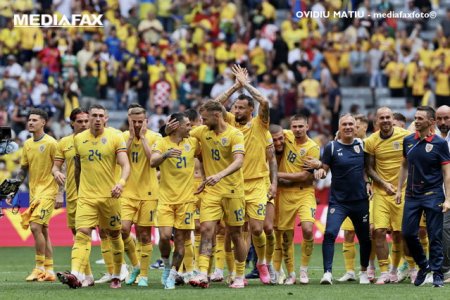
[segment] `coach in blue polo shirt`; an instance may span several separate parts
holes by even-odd
[[[420,269],[414,283],[417,286],[423,285],[427,274],[433,271],[433,287],[440,287],[444,286],[441,268],[443,260],[442,232],[443,228],[443,212],[450,210],[450,155],[448,146],[445,140],[432,132],[435,125],[435,112],[433,108],[426,106],[416,108],[415,123],[416,133],[405,137],[403,145],[404,160],[400,172],[399,183],[396,196],[397,203],[401,202],[402,187],[406,178],[407,178],[404,210],[402,228],[403,235],[412,256]],[[430,243],[429,252],[429,262],[418,239],[419,220],[423,212],[425,212],[427,229]],[[445,186],[447,198],[444,197],[443,182]]]
[[[370,189],[370,183],[368,183],[364,168],[364,154],[363,143],[360,139],[356,139],[356,122],[353,116],[349,115],[343,115],[339,121],[339,140],[331,142],[326,146],[321,160],[322,162],[321,167],[315,174],[315,178],[323,178],[330,169],[332,174],[331,190],[326,225],[322,250],[323,254],[324,274],[320,282],[322,284],[332,284],[332,265],[333,261],[335,240],[339,232],[342,223],[347,216],[352,220],[360,245],[360,261],[361,265],[360,284],[369,284],[370,282],[367,276],[367,270],[371,248],[371,243],[369,235],[369,203],[368,197]]]

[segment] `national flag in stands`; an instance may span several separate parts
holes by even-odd
[[[295,21],[299,21],[299,19],[296,15],[296,12],[301,11],[303,12],[307,10],[307,8],[306,4],[304,0],[292,0],[291,4],[292,12],[292,20]]]

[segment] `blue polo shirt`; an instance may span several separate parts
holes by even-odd
[[[326,145],[322,157],[322,162],[330,167],[332,175],[330,199],[330,203],[367,200],[367,194],[364,177],[364,155],[363,144],[361,140],[355,139],[353,143],[350,145],[343,144],[338,141],[332,141]]]
[[[403,145],[403,156],[407,159],[408,167],[408,174],[406,190],[406,196],[410,198],[423,199],[433,197],[444,197],[442,165],[450,163],[450,157],[449,148],[446,141],[437,135],[433,135],[421,140],[418,132],[405,137]]]

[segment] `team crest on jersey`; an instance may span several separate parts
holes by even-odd
[[[393,143],[393,146],[394,150],[399,150],[400,148],[400,143],[396,141],[396,142]]]
[[[45,145],[42,145],[39,147],[39,151],[42,152],[45,150]]]
[[[355,152],[359,154],[360,152],[360,146],[358,145],[354,145],[354,147],[353,147]]]
[[[104,136],[101,140],[102,145],[103,144],[106,144],[107,142],[107,140]]]
[[[221,141],[222,146],[226,146],[228,143],[228,138],[222,138]]]
[[[191,149],[189,144],[184,144],[184,148],[186,152],[189,152]]]
[[[299,152],[300,154],[300,156],[304,156],[306,153],[306,149],[303,148],[299,150],[301,151]]]
[[[428,153],[432,151],[433,147],[433,145],[428,143],[425,148],[426,152]]]

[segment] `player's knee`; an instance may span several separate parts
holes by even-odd
[[[384,241],[386,238],[386,231],[388,230],[384,229],[376,229],[375,232],[375,239],[379,241]]]
[[[427,231],[426,227],[419,227],[419,231],[418,232],[419,238],[426,238],[428,234],[427,235]]]
[[[330,242],[334,242],[337,236],[336,234],[330,231],[328,231],[326,230],[324,234],[324,241]]]
[[[266,235],[269,235],[273,234],[274,228],[273,230],[273,225],[271,224],[264,224],[264,231]]]
[[[121,232],[120,230],[110,230],[112,231],[108,231],[110,232],[108,233],[111,238],[116,238],[120,236]]]
[[[30,229],[33,235],[40,234],[42,234],[43,233],[42,226],[38,224],[34,223],[31,223],[30,225]]]

